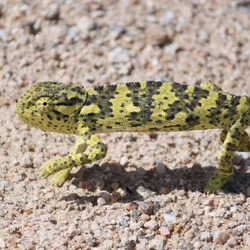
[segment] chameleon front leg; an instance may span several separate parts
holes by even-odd
[[[244,124],[243,120],[238,120],[231,128],[226,135],[225,140],[224,137],[225,132],[223,132],[221,136],[224,141],[223,147],[218,157],[219,163],[219,167],[217,171],[213,174],[205,188],[205,192],[208,193],[214,193],[220,188],[226,184],[229,179],[233,174],[232,158],[236,150],[244,144],[240,144],[245,132],[243,127],[242,124]]]
[[[76,141],[75,145],[71,148],[70,152],[67,156],[50,160],[41,167],[40,172],[40,177],[47,177],[50,175],[54,174],[52,181],[53,185],[62,186],[65,181],[67,180],[69,175],[72,168],[82,165],[87,164],[105,157],[107,151],[107,147],[97,135],[91,133],[91,132],[87,126],[79,126],[78,133],[81,137]],[[87,146],[90,146],[90,150],[85,152]]]

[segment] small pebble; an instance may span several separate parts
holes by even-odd
[[[28,177],[30,181],[38,180],[37,179],[37,178],[36,174],[29,174]]]
[[[235,233],[236,231],[237,235],[242,235],[247,228],[247,226],[245,225],[240,225],[235,228]]]
[[[210,232],[203,232],[200,234],[200,238],[203,242],[204,241],[208,242],[212,240],[212,236]]]
[[[117,39],[123,32],[124,34],[125,29],[124,27],[116,24],[115,24],[110,27],[110,31],[109,38],[112,39]]]
[[[169,236],[170,234],[170,232],[168,228],[166,227],[160,227],[159,229],[159,233],[164,236]]]
[[[165,237],[160,235],[156,235],[149,243],[148,249],[160,250],[164,249],[164,245]]]
[[[166,168],[165,164],[164,164],[160,162],[159,162],[156,167],[156,171],[161,175],[164,175],[166,172]]]
[[[146,203],[144,202],[140,202],[139,205],[140,209],[144,212],[143,213],[150,215],[154,214],[153,213],[154,208],[154,204],[151,202]]]
[[[164,221],[168,223],[175,223],[176,221],[176,217],[174,215],[168,214],[163,214]]]
[[[144,227],[147,228],[148,228],[152,230],[156,230],[158,226],[157,222],[154,220],[150,220],[146,222],[145,221]]]
[[[146,29],[145,33],[149,43],[160,46],[166,43],[168,43],[172,42],[173,38],[173,34],[172,34],[169,32],[167,32],[166,28],[161,26],[157,24],[149,24]]]
[[[128,62],[129,58],[129,55],[127,50],[122,48],[123,47],[117,47],[115,48],[111,51],[109,52],[108,57],[109,61],[112,63],[121,63]]]
[[[100,197],[97,199],[97,204],[100,206],[106,205],[106,200],[104,198]]]
[[[88,16],[83,16],[77,20],[77,27],[80,31],[85,33],[90,31],[96,28],[96,24],[93,19]]]
[[[128,211],[135,210],[138,208],[138,204],[134,202],[130,202],[126,207],[126,208]]]
[[[230,236],[227,232],[228,231],[222,230],[214,232],[214,237],[213,235],[214,241],[214,242],[219,244],[224,245],[226,243]]]
[[[58,20],[60,15],[60,9],[58,4],[54,4],[50,6],[46,11],[44,17],[45,15],[45,18],[52,21],[53,20]]]
[[[227,242],[228,246],[232,248],[235,248],[233,247],[237,246],[238,242],[237,244],[237,240],[236,237],[230,237]]]
[[[126,166],[128,163],[128,157],[126,156],[122,156],[121,160],[120,158],[120,163],[122,166]]]

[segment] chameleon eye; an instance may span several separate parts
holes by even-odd
[[[43,102],[43,106],[47,106],[49,104],[47,102]]]

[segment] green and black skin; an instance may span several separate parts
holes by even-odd
[[[104,158],[108,148],[96,134],[100,133],[121,132],[140,132],[157,131],[161,132],[215,129],[222,129],[220,138],[223,143],[223,147],[218,157],[219,167],[209,181],[205,189],[205,193],[214,193],[219,188],[225,185],[233,173],[232,158],[236,151],[250,152],[249,135],[244,131],[250,124],[250,99],[246,96],[239,96],[228,94],[208,80],[203,82],[197,87],[171,82],[151,81],[133,82],[129,83],[85,88],[80,84],[70,84],[50,82],[41,82],[34,85],[20,98],[17,104],[16,111],[22,121],[31,126],[45,130],[61,133],[79,135],[79,138],[67,156],[50,160],[41,167],[40,176],[46,177],[54,173],[52,181],[55,185],[60,186],[66,181],[72,168]]]

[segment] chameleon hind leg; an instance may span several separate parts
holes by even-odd
[[[241,138],[241,140],[238,146],[236,151],[241,152],[250,152],[250,140],[249,136],[245,130]],[[225,128],[221,133],[220,136],[221,141],[224,143],[225,140],[228,132]]]
[[[104,158],[106,154],[107,150],[106,146],[99,137],[95,135],[90,132],[88,127],[81,127],[78,131],[81,138],[78,139],[75,144],[71,149],[69,154],[67,156],[50,160],[46,163],[40,168],[40,177],[47,177],[50,175],[54,174],[52,181],[52,185],[62,186],[65,181],[67,180],[69,175],[72,168],[93,162],[94,161]],[[88,146],[90,146],[90,150],[85,151]]]
[[[234,171],[232,164],[232,159],[235,152],[236,150],[237,152],[238,147],[243,147],[241,142],[242,138],[245,134],[243,126],[241,125],[245,123],[241,120],[238,120],[231,128],[226,135],[226,137],[224,136],[226,132],[223,132],[221,136],[224,141],[223,147],[220,153],[218,158],[219,162],[219,167],[217,171],[213,174],[205,188],[205,192],[208,193],[214,193],[220,188],[226,184],[231,176],[233,175],[233,171]]]

